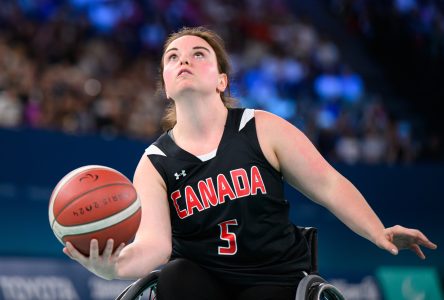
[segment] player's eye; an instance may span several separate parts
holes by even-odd
[[[194,55],[196,58],[203,58],[204,57],[204,53],[199,51],[197,52],[195,52]]]
[[[171,55],[167,56],[167,61],[173,61],[177,60],[178,56],[175,54],[169,54]]]

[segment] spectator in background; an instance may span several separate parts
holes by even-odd
[[[22,120],[22,114],[23,108],[17,93],[14,89],[9,89],[5,91],[0,91],[0,126],[14,128],[12,127],[17,127],[21,124]]]
[[[347,130],[341,134],[338,140],[335,145],[335,150],[336,156],[335,158],[339,161],[346,162],[344,163],[352,165],[361,161],[361,147],[359,139],[356,134],[351,128],[347,128]]]
[[[387,156],[388,150],[387,140],[385,137],[384,133],[375,126],[373,125],[365,129],[364,134],[362,141],[361,147],[362,151],[362,161],[368,164],[378,164],[385,163],[389,160]]]
[[[23,115],[24,119],[24,124],[29,127],[34,128],[40,127],[41,122],[42,118],[41,101],[42,101],[40,96],[36,93],[32,93],[28,96],[24,96],[26,97],[25,102],[25,106]]]

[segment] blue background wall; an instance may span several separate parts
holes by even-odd
[[[130,178],[145,148],[148,143],[122,139],[107,139],[94,136],[68,136],[62,133],[24,130],[0,130],[0,163],[2,170],[0,174],[0,226],[1,230],[0,257],[35,257],[65,259],[61,244],[57,241],[49,227],[47,211],[50,193],[58,181],[67,173],[73,169],[88,164],[102,164],[118,169]],[[435,267],[443,279],[444,259],[442,249],[444,242],[442,231],[444,227],[444,207],[442,194],[444,174],[444,165],[386,166],[351,166],[338,165],[334,166],[347,177],[359,188],[387,227],[396,224],[419,228],[442,247],[435,251],[424,250],[428,259],[423,261],[415,257],[413,253],[405,251],[395,257],[381,250],[349,230],[325,209],[313,203],[291,188],[286,186],[287,197],[292,201],[291,218],[299,225],[319,227],[319,252],[321,273],[327,274],[354,273],[372,273],[380,266],[416,266]]]

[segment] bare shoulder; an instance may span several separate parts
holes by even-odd
[[[304,134],[296,127],[292,124],[286,120],[272,113],[266,111],[260,110],[255,110],[255,115],[257,131],[261,144],[269,144],[274,148],[280,145],[284,142],[289,141],[293,141],[306,142],[306,138]]]
[[[148,202],[152,205],[155,203],[162,206],[166,203],[167,191],[165,182],[148,157],[144,154],[141,158],[137,167],[134,174],[133,183],[134,187],[135,187],[142,202],[142,204]]]
[[[139,161],[138,165],[135,171],[133,181],[134,185],[138,186],[139,185],[146,186],[148,183],[153,184],[158,184],[166,189],[165,183],[163,179],[158,172],[146,154],[143,154]]]
[[[279,160],[277,154],[276,147],[279,143],[279,140],[282,139],[281,134],[289,128],[285,128],[290,125],[288,122],[276,115],[266,111],[260,110],[255,110],[255,117],[256,129],[259,142],[262,151],[267,160],[276,170],[280,171],[280,165]]]
[[[272,138],[274,137],[278,138],[281,136],[285,136],[289,134],[295,135],[299,134],[303,135],[301,131],[292,124],[286,120],[281,117],[269,112],[261,110],[255,110],[256,127],[257,127],[261,134],[270,134]]]
[[[328,165],[319,153],[313,144],[305,134],[291,123],[280,117],[268,112],[258,110],[255,112],[257,132],[260,145],[267,159],[276,169],[281,171],[291,183],[295,184],[303,174],[308,174],[309,170],[325,171]]]
[[[268,135],[268,133],[274,131],[272,130],[278,127],[280,122],[279,117],[269,112],[261,110],[255,110],[255,119],[258,135],[265,136],[263,135]]]
[[[276,122],[281,117],[279,117],[276,115],[266,111],[262,110],[254,110],[255,117],[257,121],[262,122],[271,121]]]

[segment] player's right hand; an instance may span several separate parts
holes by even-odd
[[[110,238],[107,242],[102,255],[99,254],[99,248],[97,239],[92,239],[90,243],[90,255],[86,256],[79,252],[70,242],[66,242],[66,246],[63,248],[63,252],[72,259],[75,260],[91,272],[104,279],[110,280],[116,278],[116,261],[125,245],[123,243],[113,252],[114,240]]]

